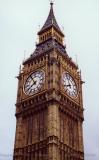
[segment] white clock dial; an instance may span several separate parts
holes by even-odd
[[[25,94],[29,95],[33,95],[34,93],[38,92],[38,89],[39,91],[44,83],[45,75],[43,71],[37,71],[35,72],[34,72],[27,78],[24,86],[24,90]]]
[[[62,81],[64,88],[64,89],[68,95],[74,98],[76,98],[78,93],[77,90],[77,86],[73,78],[69,73],[65,72],[62,77]]]

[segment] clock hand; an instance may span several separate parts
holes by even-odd
[[[35,83],[37,82],[33,80],[33,85],[37,84]]]
[[[32,86],[36,84],[36,81],[33,80],[33,84],[26,90],[26,92],[29,91]]]
[[[68,85],[64,85],[67,87],[71,87],[71,85],[69,83]]]
[[[71,90],[71,84],[69,82],[69,86]]]
[[[68,80],[68,85],[70,88],[71,90],[71,84],[69,78]]]
[[[33,82],[34,85],[36,82],[32,76],[31,77],[31,78]]]
[[[30,90],[31,86],[26,90],[26,92]]]
[[[68,80],[68,84],[65,84],[66,87],[71,87],[71,85]]]
[[[31,84],[30,88],[37,83],[36,82],[35,80],[32,85]]]
[[[71,85],[69,81],[69,77],[67,77],[68,84],[66,86],[71,88]]]

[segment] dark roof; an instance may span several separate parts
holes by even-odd
[[[36,57],[41,55],[42,54],[47,52],[51,50],[52,49],[56,49],[62,54],[65,56],[69,56],[67,54],[64,46],[57,42],[58,41],[52,38],[50,38],[50,39],[44,42],[37,45],[35,51],[34,50],[33,54],[31,54],[30,58],[29,58],[23,63],[25,64],[29,61],[30,61]]]
[[[23,65],[27,64],[27,63],[31,62],[36,58],[39,56],[43,55],[44,54],[51,53],[49,52],[53,49],[55,49],[61,53],[64,57],[68,59],[71,64],[77,69],[78,67],[72,60],[68,55],[66,51],[66,50],[65,46],[61,45],[59,42],[58,43],[56,39],[50,38],[48,39],[50,40],[47,40],[44,42],[37,45],[35,51],[31,54],[29,58],[24,61]]]
[[[47,19],[44,25],[38,33],[39,34],[46,30],[47,29],[53,26],[54,28],[55,26],[55,28],[58,32],[62,34],[63,37],[64,35],[61,30],[58,24],[54,15],[53,7],[53,3],[51,1],[50,5],[51,3],[51,6],[49,14]]]
[[[32,61],[39,56],[44,55],[42,54],[51,53],[49,52],[53,49],[55,49],[65,57],[66,57],[73,66],[77,69],[78,67],[72,60],[68,55],[66,51],[66,50],[65,46],[64,46],[57,41],[56,39],[50,38],[44,42],[37,45],[35,50],[31,55],[29,58],[24,61],[23,65],[27,64],[27,63]]]

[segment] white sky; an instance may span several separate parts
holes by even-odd
[[[35,48],[35,43],[37,40],[37,33],[39,29],[39,24],[41,27],[44,23],[48,15],[50,7],[48,0],[11,0],[0,0],[0,78],[0,139],[0,153],[8,154],[13,152],[14,139],[15,131],[15,116],[14,118],[15,111],[15,107],[17,88],[17,79],[14,77],[18,75],[19,66],[22,62],[24,58],[24,51],[27,58]],[[65,40],[68,54],[75,60],[77,54],[79,67],[81,68],[83,80],[86,82],[83,88],[84,100],[85,115],[84,130],[84,141],[86,157],[86,160],[98,160],[99,158],[99,107],[99,58],[99,0],[56,0],[55,2],[54,9],[55,15],[59,25],[62,29],[64,26]]]

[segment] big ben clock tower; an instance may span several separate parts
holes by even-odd
[[[66,51],[66,48],[63,43],[64,35],[59,26],[54,15],[53,8],[53,3],[51,3],[50,11],[47,19],[44,25],[38,33],[39,38],[39,42],[36,46],[36,48],[32,55],[23,63],[23,67],[18,76],[18,89],[16,107],[16,131],[14,151],[13,160],[84,160],[83,134],[83,130],[82,127],[84,118],[83,117],[83,111],[82,88],[82,83],[81,75],[76,64],[72,60],[68,55]]]

